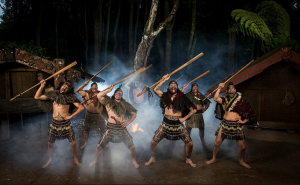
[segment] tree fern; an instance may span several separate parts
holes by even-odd
[[[274,1],[264,1],[258,4],[254,12],[238,9],[232,11],[231,15],[233,19],[237,22],[227,31],[232,32],[241,32],[246,35],[256,38],[260,38],[264,41],[261,43],[263,48],[265,44],[269,49],[279,46],[286,46],[292,43],[290,37],[290,18],[288,14],[282,6],[278,4]]]
[[[282,35],[289,37],[290,35],[290,18],[288,14],[282,6],[278,4],[274,1],[265,1],[259,4],[258,4],[255,11],[259,13],[258,14],[265,22],[267,24],[269,28],[272,32],[274,37],[276,37]]]
[[[237,9],[232,11],[231,15],[232,17],[239,24],[236,24],[231,28],[227,31],[232,32],[230,31],[237,32],[235,33],[242,32],[244,36],[245,35],[253,37],[260,38],[267,44],[270,44],[270,38],[273,36],[272,33],[262,18],[257,14],[256,13],[245,10],[239,9]]]

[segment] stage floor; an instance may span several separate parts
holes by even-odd
[[[131,157],[127,148],[123,143],[119,144],[110,143],[109,148],[105,148],[103,153],[100,157],[100,163],[92,167],[88,166],[95,156],[95,149],[99,139],[99,132],[94,130],[91,134],[85,150],[78,149],[83,142],[82,120],[74,120],[73,124],[76,135],[79,159],[82,163],[82,167],[77,167],[73,162],[71,147],[68,140],[59,140],[55,141],[54,163],[45,169],[40,168],[48,161],[47,144],[47,135],[41,135],[39,123],[26,124],[22,130],[11,129],[11,139],[6,141],[0,141],[0,184],[201,184],[286,184],[290,183],[299,184],[300,180],[299,172],[300,166],[300,132],[290,133],[278,130],[264,130],[256,131],[246,127],[246,148],[245,161],[253,168],[247,169],[239,164],[238,148],[235,141],[225,140],[222,144],[215,164],[206,165],[205,161],[212,158],[212,150],[215,137],[214,133],[219,123],[217,119],[212,125],[206,122],[205,137],[207,144],[207,150],[202,146],[196,129],[193,129],[191,134],[194,144],[194,149],[192,155],[192,159],[198,167],[194,168],[185,163],[185,148],[182,141],[169,141],[165,139],[159,143],[155,162],[149,166],[143,165],[151,157],[150,148],[150,142],[156,129],[160,125],[159,121],[152,123],[152,126],[140,124],[145,132],[138,131],[132,134],[137,153],[137,161],[140,165],[140,169],[135,169],[131,162]]]

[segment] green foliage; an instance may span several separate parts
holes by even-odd
[[[288,14],[282,6],[273,1],[265,1],[259,4],[258,4],[256,8],[256,12],[258,12],[258,14],[266,23],[272,32],[275,38],[278,35],[284,35],[288,37],[290,36],[290,18]]]
[[[46,56],[46,49],[39,46],[36,46],[33,41],[31,41],[28,43],[23,43],[25,42],[20,43],[4,41],[0,41],[0,48],[18,48],[22,50],[24,50],[32,54],[48,60],[51,60],[51,58]]]
[[[264,1],[257,5],[255,10],[257,13],[239,9],[233,10],[231,14],[232,18],[237,22],[227,31],[236,33],[241,32],[245,35],[250,36],[254,38],[259,38],[263,41],[262,46],[266,45],[269,50],[279,46],[289,46],[294,45],[294,48],[299,48],[299,46],[295,46],[296,42],[290,39],[290,18],[288,14],[282,6],[278,4],[274,1]]]
[[[261,38],[265,43],[269,44],[272,33],[262,18],[257,14],[256,13],[245,10],[239,9],[237,9],[232,11],[231,15],[235,20],[238,24],[234,24],[234,26],[228,30],[230,31],[228,32],[242,32],[244,36],[245,35],[250,36],[254,38]]]

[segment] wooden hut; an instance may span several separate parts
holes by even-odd
[[[1,134],[3,140],[10,138],[9,125],[10,115],[18,115],[22,129],[23,125],[23,113],[40,113],[45,111],[39,106],[38,101],[33,98],[36,92],[38,87],[34,88],[13,101],[8,101],[13,97],[33,86],[38,83],[41,79],[45,79],[64,67],[65,67],[65,63],[63,59],[55,59],[51,61],[32,55],[28,52],[17,48],[0,49],[0,106],[1,128]],[[93,75],[70,68],[63,73],[56,76],[47,82],[47,86],[50,88],[48,85],[52,86],[53,88],[57,88],[60,82],[65,81],[66,79],[72,82],[79,82],[80,78],[87,79],[93,76]],[[42,133],[46,133],[48,126],[47,119],[43,119],[42,122]],[[104,80],[98,77],[92,79],[97,82],[104,82]]]
[[[277,48],[254,61],[250,66],[237,75],[231,80],[236,87],[237,91],[242,93],[251,105],[257,115],[260,127],[264,128],[285,129],[289,130],[296,129],[300,131],[300,85],[300,54],[288,48]],[[217,88],[218,84],[217,84],[205,92],[208,94]],[[226,95],[226,88],[223,88],[220,95]],[[228,76],[220,82],[222,82],[231,77],[232,75]],[[225,86],[227,87],[229,81]]]

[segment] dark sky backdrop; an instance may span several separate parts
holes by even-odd
[[[199,84],[199,89],[202,93],[228,75],[227,69],[228,53],[228,35],[227,31],[228,27],[227,21],[231,19],[230,14],[231,11],[238,8],[243,9],[247,8],[252,11],[260,1],[256,0],[228,1],[207,0],[205,1],[197,1],[197,23],[196,27],[197,37],[197,42],[194,53],[194,57],[202,51],[205,55],[193,63],[192,71],[186,68],[173,75],[171,79],[176,79],[182,75],[184,76],[178,81],[179,87],[193,79],[187,78],[187,74],[192,74],[193,78],[209,70],[211,72],[201,79],[195,82]],[[113,7],[111,16],[108,55],[108,61],[93,61],[93,51],[94,47],[93,34],[94,25],[93,18],[94,5],[95,1],[89,0],[87,6],[87,17],[89,41],[89,55],[90,61],[94,64],[87,68],[84,64],[83,66],[86,71],[92,74],[97,72],[103,67],[103,63],[108,63],[111,59],[115,62],[102,72],[99,76],[107,81],[98,85],[101,90],[118,81],[133,72],[133,61],[129,61],[128,48],[128,13],[129,0],[122,0],[121,15],[117,34],[118,40],[118,47],[116,56],[112,52],[114,44],[113,35],[114,21],[116,17],[117,3],[113,0]],[[68,9],[60,11],[58,27],[59,39],[59,58],[65,58],[67,62],[78,61],[79,64],[85,60],[84,55],[84,45],[79,32],[84,36],[82,16],[82,7],[77,4],[84,2],[80,0],[64,0],[71,4]],[[189,1],[182,0],[176,15],[175,22],[173,30],[171,60],[171,72],[189,60],[186,56],[189,41],[190,23],[190,13],[187,5]],[[0,31],[0,39],[1,47],[8,43],[25,44],[24,49],[29,48],[34,45],[37,16],[35,12],[27,10],[22,19],[18,24],[14,24],[12,16],[5,25],[1,24]],[[137,145],[137,151],[147,151],[142,155],[146,158],[150,157],[150,142],[155,131],[161,123],[162,116],[160,108],[153,106],[144,106],[148,109],[143,112],[139,109],[138,116],[134,122],[140,123],[140,125],[145,131],[142,138],[133,140]],[[46,49],[44,55],[52,60],[55,56],[55,9],[52,2],[62,2],[54,0],[43,0],[45,4],[43,11],[43,17],[41,31],[41,48]],[[236,41],[236,69],[240,68],[252,60],[251,55],[252,39],[239,34]],[[146,72],[147,76],[145,84],[149,86],[158,81],[157,75],[162,75],[161,70],[161,61],[157,44],[155,39],[147,64],[151,64],[154,66]],[[205,125],[205,138],[208,146],[212,148],[215,138],[214,133],[220,122],[214,116],[215,103],[213,100],[211,106],[204,115]],[[299,32],[300,28],[300,11],[294,11],[290,9],[290,0],[281,1],[277,0],[276,2],[282,5],[290,15],[291,23],[291,37],[300,40]],[[71,156],[71,151],[66,152],[64,144],[67,140],[63,142],[57,142],[55,146],[59,148],[54,155]],[[92,152],[86,153],[83,159],[84,166],[80,170],[87,171],[87,164],[94,159],[94,148]],[[144,14],[143,5],[140,14],[140,26],[138,27],[137,44],[141,41],[143,26]],[[47,153],[40,153],[39,145],[32,145],[31,150],[36,151],[36,158],[43,158],[46,163],[47,157]],[[16,155],[15,159],[18,163],[27,165],[36,162]],[[163,9],[163,0],[161,0],[159,4],[158,16],[156,22],[158,23],[162,21]],[[200,143],[197,129],[193,129],[191,136],[195,144]],[[166,151],[170,151],[176,146],[168,141],[163,141],[160,146],[167,147]],[[40,133],[40,127],[32,127],[32,133]],[[230,155],[237,157],[236,150],[225,151]],[[113,153],[121,158],[124,155],[115,149]],[[160,34],[162,42],[165,40],[165,29]],[[123,87],[124,97],[128,101],[128,92]],[[32,120],[40,121],[44,117],[36,116]],[[83,120],[85,111],[74,119],[82,118]],[[27,0],[23,2],[40,2],[41,0]],[[75,88],[84,83],[83,79],[79,83],[75,84]],[[155,95],[151,100],[151,105],[157,98]],[[14,150],[16,146],[12,146],[7,150]],[[174,155],[180,155],[177,149]],[[96,147],[95,142],[90,147]],[[107,9],[105,7],[103,13],[106,13]],[[89,168],[91,174],[95,173]],[[166,90],[166,85],[161,89]],[[31,40],[34,44],[28,44]],[[106,6],[108,1],[104,0]],[[76,140],[81,133],[78,133]],[[113,155],[114,159],[119,158]],[[100,50],[103,51],[103,45]],[[186,91],[191,88],[189,86]],[[77,97],[82,100],[80,96]]]
[[[117,33],[117,41],[118,43],[116,55],[113,54],[114,40],[113,33],[117,12],[118,0],[112,0],[112,5],[110,21],[110,27],[108,43],[108,56],[107,61],[103,61],[103,53],[105,34],[108,0],[103,0],[103,36],[100,54],[100,61],[94,61],[94,11],[97,1],[87,1],[87,22],[89,47],[88,54],[90,64],[88,68],[85,64],[84,45],[81,35],[84,37],[85,33],[83,21],[83,1],[79,0],[68,0],[64,1],[54,0],[46,0],[44,4],[41,31],[41,47],[45,49],[44,56],[51,59],[56,58],[55,49],[55,32],[56,14],[57,6],[59,11],[58,18],[58,41],[59,53],[58,57],[66,59],[67,63],[78,61],[78,67],[82,63],[85,70],[93,74],[100,70],[103,66],[111,60],[115,62],[99,75],[99,76],[106,80],[105,85],[116,82],[133,71],[133,62],[129,56],[128,30],[129,26],[129,0],[122,0],[121,13]],[[210,87],[228,75],[227,63],[228,61],[228,21],[232,20],[230,13],[235,9],[246,9],[254,12],[256,5],[263,1],[256,0],[234,1],[228,1],[209,0],[205,1],[197,1],[197,10],[196,27],[197,41],[193,57],[202,52],[205,55],[192,64],[192,70],[183,69],[171,77],[176,79],[183,74],[183,78],[178,82],[180,86],[208,70],[212,71],[198,82],[206,87]],[[177,11],[172,36],[172,43],[170,71],[174,70],[189,60],[187,56],[187,48],[189,44],[189,38],[191,23],[191,9],[189,9],[189,1],[180,1],[180,5]],[[18,22],[11,17],[11,27],[2,25],[0,40],[8,42],[21,43],[27,44],[35,41],[36,25],[39,9],[33,4],[40,1],[30,0],[24,1],[23,16],[18,15],[20,20]],[[237,70],[252,60],[251,56],[252,48],[252,38],[238,34],[236,42],[236,61],[235,70]],[[157,81],[157,76],[161,76],[167,72],[161,71],[161,64],[165,61],[161,61],[157,44],[158,37],[156,38],[147,63],[154,65],[146,72],[147,78],[146,85],[150,85]],[[291,38],[300,40],[299,32],[300,18],[300,11],[293,11],[290,7],[291,1],[284,1],[276,0],[289,14],[291,22]],[[140,43],[144,26],[145,14],[145,4],[146,0],[141,1],[139,16],[139,25],[137,30],[136,45]],[[160,1],[155,26],[164,20],[164,1]],[[165,48],[165,44],[166,28],[159,34],[162,43],[162,47]],[[136,12],[134,12],[133,19],[133,27],[135,26]],[[148,12],[152,1],[148,1]],[[205,92],[207,88],[201,88],[201,91]],[[14,12],[10,6],[10,13]],[[170,11],[172,7],[172,3],[170,3]],[[9,3],[13,0],[7,0]],[[186,79],[189,73],[190,77]]]

